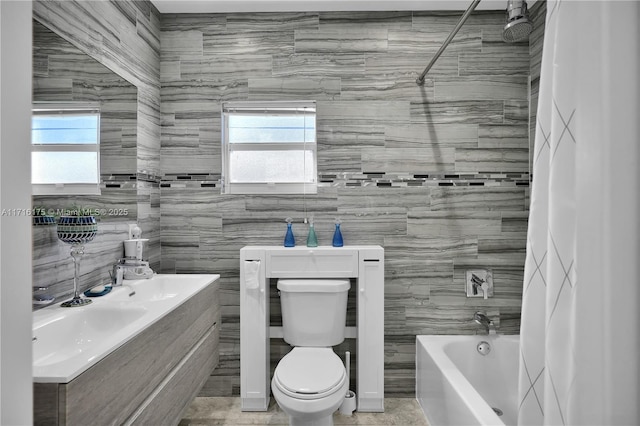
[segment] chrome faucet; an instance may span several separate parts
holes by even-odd
[[[120,259],[113,266],[112,272],[110,273],[111,277],[112,285],[113,287],[117,286],[121,286],[123,284],[124,272],[124,266]]]
[[[135,291],[132,286],[128,285],[129,284],[124,284],[124,271],[125,267],[122,261],[118,260],[113,266],[113,270],[109,272],[111,276],[112,287],[120,286],[129,288],[128,297],[135,295]]]
[[[479,311],[475,313],[473,319],[475,322],[485,327],[488,335],[492,335],[496,334],[496,330],[495,326],[493,322],[485,313]]]

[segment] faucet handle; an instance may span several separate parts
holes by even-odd
[[[486,300],[488,299],[489,285],[486,281],[482,283],[481,287],[483,292],[484,298]]]

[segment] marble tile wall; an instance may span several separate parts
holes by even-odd
[[[108,279],[108,269],[115,259],[122,256],[122,240],[126,238],[129,223],[137,222],[150,242],[147,253],[153,269],[160,270],[160,193],[159,186],[160,160],[160,26],[160,14],[149,1],[73,1],[39,0],[33,2],[33,18],[48,29],[40,34],[45,47],[36,53],[34,59],[34,99],[45,94],[77,99],[91,97],[99,91],[103,97],[113,97],[116,102],[115,108],[108,107],[105,113],[114,119],[102,135],[102,195],[98,197],[35,197],[33,206],[44,206],[54,210],[75,205],[101,209],[107,213],[101,217],[98,237],[87,244],[82,269],[81,290],[102,283]],[[73,272],[68,254],[69,247],[55,239],[55,226],[33,227],[34,251],[34,287],[50,287],[45,293],[63,300],[71,294]],[[103,83],[105,68],[118,75],[118,81],[127,82],[134,90]],[[84,84],[77,70],[90,75],[91,84]],[[79,59],[82,53],[94,58],[99,65],[92,65],[84,59]],[[133,110],[128,109],[132,101],[124,101],[123,95],[133,92]],[[71,61],[80,66],[73,71],[70,66]],[[113,77],[106,77],[106,81],[115,81]]]
[[[535,139],[536,122],[539,93],[539,87],[543,45],[544,41],[544,33],[547,5],[546,0],[536,2],[530,11],[530,17],[535,26],[530,36],[530,55],[531,59],[530,66],[531,90],[530,119],[530,124],[529,128],[530,134],[530,160],[532,168],[535,153],[533,148]]]
[[[501,333],[518,333],[529,199],[529,77],[532,73],[529,43],[505,45],[500,36],[504,20],[503,12],[474,12],[419,88],[414,82],[460,17],[460,12],[390,12],[320,13],[162,15],[160,36],[161,158],[162,181],[160,186],[161,258],[162,272],[221,273],[222,320],[220,364],[203,389],[201,396],[239,395],[239,249],[247,244],[281,245],[287,216],[293,217],[295,238],[300,244],[307,237],[303,217],[314,216],[320,245],[330,245],[334,219],[340,216],[345,244],[379,244],[385,248],[385,395],[413,397],[415,336],[419,334],[471,334],[481,331],[471,320],[474,310],[483,309],[497,322]],[[317,109],[319,190],[314,195],[227,195],[221,193],[220,108],[225,100],[316,99]],[[492,268],[495,281],[495,297],[488,300],[465,298],[464,270],[479,267]],[[282,342],[274,341],[272,366],[289,348]],[[356,348],[348,340],[339,351]],[[272,305],[277,313],[277,296],[273,294]]]

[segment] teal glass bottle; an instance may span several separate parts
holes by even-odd
[[[336,219],[334,234],[332,243],[333,247],[343,247],[344,243],[343,238],[340,227],[340,221]]]
[[[316,247],[318,246],[318,242],[313,221],[311,220],[309,227],[309,231],[306,243],[307,247]]]
[[[284,247],[295,247],[295,240],[292,229],[292,220],[291,218],[287,218],[287,229],[284,241]]]

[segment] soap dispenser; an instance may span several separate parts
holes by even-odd
[[[284,247],[295,247],[295,240],[292,229],[292,220],[289,216],[286,220],[287,224],[287,228],[285,237],[284,242]]]
[[[313,217],[311,217],[309,222],[309,230],[307,239],[306,243],[307,247],[316,247],[318,246],[318,242],[313,221]]]
[[[340,227],[340,223],[341,223],[340,219],[336,219],[335,224],[335,229],[332,243],[333,247],[343,247],[344,243],[343,244],[343,239]]]

